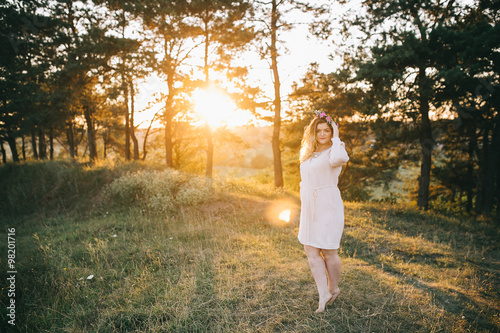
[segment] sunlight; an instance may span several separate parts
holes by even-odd
[[[134,115],[135,125],[139,128],[147,128],[149,127],[154,117],[155,122],[152,125],[153,128],[163,126],[162,122],[160,120],[162,116],[161,112],[164,107],[164,103],[159,100],[161,92],[166,83],[156,75],[152,75],[147,78],[145,82],[139,83],[137,87],[137,94],[135,97],[135,109],[136,111]]]
[[[291,211],[290,209],[282,211],[279,215],[279,220],[281,220],[288,223],[289,222],[290,222]]]
[[[296,217],[296,213],[300,208],[294,200],[288,199],[279,199],[277,200],[273,200],[267,207],[265,216],[267,221],[271,224],[278,227],[282,227],[289,226],[297,221]]]
[[[224,93],[214,87],[211,87],[207,89],[199,89],[193,93],[194,109],[197,114],[212,127],[216,127],[225,125],[230,126],[240,126],[248,124],[251,120],[250,116],[241,110],[237,110],[237,108],[233,101]]]

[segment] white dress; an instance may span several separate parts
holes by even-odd
[[[300,223],[298,237],[300,243],[322,249],[338,249],[339,247],[344,225],[344,209],[340,192],[337,186],[342,167],[349,159],[344,143],[337,137],[331,138],[332,146],[300,164],[300,171],[301,177],[300,188],[301,206]]]

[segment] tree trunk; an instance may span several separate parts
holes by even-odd
[[[480,160],[480,170],[478,180],[476,207],[476,212],[479,214],[489,215],[492,211],[493,207],[495,191],[495,179],[499,160],[500,134],[499,121],[498,119],[493,128],[490,142],[490,128],[488,128],[484,131],[483,140],[482,157]]]
[[[26,161],[26,146],[24,134],[21,137],[22,149],[22,153],[23,161]]]
[[[473,190],[474,168],[474,153],[477,146],[477,138],[475,126],[474,124],[470,124],[469,131],[469,136],[470,138],[468,150],[468,156],[467,175],[466,186],[467,200],[466,211],[471,212],[473,208],[473,204],[474,194]]]
[[[53,143],[54,139],[53,132],[53,128],[51,127],[49,131],[49,156],[50,160],[53,160],[54,158],[54,147]]]
[[[420,94],[419,99],[419,111],[422,118],[420,137],[422,156],[417,204],[420,209],[428,210],[429,196],[430,179],[432,160],[432,151],[434,147],[434,141],[432,135],[431,123],[429,117],[429,103],[427,95],[427,78],[425,72],[425,68],[421,67],[419,70],[418,77]]]
[[[131,105],[130,114],[130,134],[133,144],[133,159],[138,161],[139,157],[139,144],[137,138],[135,134],[134,115],[135,109],[134,103],[135,97],[135,93],[134,84],[132,80],[129,80],[130,92]]]
[[[72,121],[68,121],[70,122],[67,122],[66,132],[69,148],[68,150],[71,158],[74,159],[75,157],[75,144],[74,131],[74,127]]]
[[[476,190],[475,211],[477,214],[481,214],[483,210],[484,204],[484,193],[485,177],[487,170],[486,171],[487,162],[486,164],[488,146],[489,144],[489,128],[485,128],[483,132],[482,148],[478,154],[478,173],[476,181]]]
[[[19,162],[19,158],[17,150],[16,141],[15,137],[8,135],[7,137],[7,141],[9,145],[11,152],[13,161],[15,162]]]
[[[142,161],[145,161],[147,154],[147,140],[151,126],[152,125],[150,125],[147,130],[145,134],[145,136],[143,142],[143,152]]]
[[[127,85],[124,81],[124,86],[125,108],[125,158],[128,162],[131,158],[130,149],[130,120],[129,103],[128,90]]]
[[[491,147],[491,151],[492,157],[490,163],[490,178],[491,191],[487,198],[486,205],[489,213],[493,208],[494,199],[495,191],[498,197],[500,190],[500,149],[499,151],[500,143],[500,115],[496,115],[496,122],[494,126]]]
[[[166,164],[168,168],[173,168],[173,153],[172,155],[173,147],[172,136],[173,128],[172,124],[173,120],[172,111],[172,106],[170,106],[166,105],[164,114],[165,122],[165,144],[166,160]],[[167,100],[166,104],[170,104]]]
[[[153,123],[158,113],[158,111],[153,117],[150,122],[150,125],[149,125],[144,137],[143,144],[143,156],[142,158],[143,162],[146,158],[147,154],[147,139]]]
[[[274,91],[275,95],[274,104],[274,123],[272,141],[272,146],[274,161],[274,169],[275,187],[280,188],[284,186],[283,180],[281,156],[280,143],[281,112],[280,82],[277,59],[277,26],[278,16],[276,0],[272,0],[271,35],[271,45],[270,49],[271,53],[271,69],[273,73],[274,81]]]
[[[2,161],[5,165],[7,163],[6,152],[6,151],[3,145],[3,141],[1,139],[0,142],[0,151],[2,154]]]
[[[173,101],[175,92],[174,89],[173,75],[173,71],[169,72],[167,77],[168,95],[165,104],[164,116],[165,122],[165,144],[166,160],[166,164],[168,168],[173,168],[173,154],[172,156],[173,146],[172,140],[173,132]]]
[[[34,159],[38,159],[38,152],[37,148],[36,137],[35,131],[33,128],[31,131],[31,140],[33,155]]]
[[[86,121],[87,127],[87,135],[89,154],[90,161],[91,163],[98,159],[96,143],[94,126],[93,119],[93,113],[92,106],[87,104],[84,108],[84,116]]]
[[[496,218],[497,222],[500,222],[500,158],[497,163],[496,184],[496,191],[497,201],[496,214]]]
[[[39,142],[39,159],[44,160],[47,158],[46,144],[45,139],[45,135],[41,127],[38,130],[39,139],[38,144]]]
[[[102,135],[103,143],[103,159],[106,159],[107,157],[107,152],[108,134],[108,130],[105,130]]]
[[[122,79],[122,90],[124,95],[125,101],[125,160],[129,161],[131,159],[130,148],[130,120],[129,103],[128,76],[125,71],[126,66],[125,59],[123,56],[121,65],[122,65],[121,77]],[[125,38],[125,28],[127,20],[126,19],[125,10],[121,10],[121,16],[120,25],[122,29],[122,38]]]
[[[209,181],[213,178],[213,156],[214,152],[213,141],[213,133],[207,121],[205,124],[205,131],[207,142],[207,151],[206,172],[206,176]],[[210,85],[210,69],[208,59],[209,54],[210,36],[208,24],[208,21],[205,21],[205,44],[204,65],[205,83],[207,89]]]

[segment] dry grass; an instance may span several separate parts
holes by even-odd
[[[297,198],[283,195],[255,194],[247,183],[245,190],[238,193],[237,187],[209,203],[168,216],[151,214],[136,206],[106,211],[101,207],[82,214],[73,210],[41,216],[15,216],[3,221],[5,226],[16,226],[18,257],[17,330],[23,332],[498,332],[500,328],[499,282],[500,262],[498,227],[489,221],[467,220],[442,216],[396,205],[346,203],[346,225],[340,252],[343,268],[340,297],[322,315],[315,314],[317,298],[315,287],[303,250],[296,237],[298,207]],[[6,289],[4,285],[0,297],[2,303],[0,331],[7,330],[6,305]],[[278,222],[278,213],[287,208],[292,209],[292,223]],[[0,244],[1,253],[6,253],[4,242]],[[5,256],[0,259],[4,266]]]

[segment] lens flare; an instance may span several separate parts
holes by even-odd
[[[294,226],[296,221],[296,212],[298,212],[300,208],[295,200],[284,198],[271,201],[267,206],[265,216],[268,223],[276,227],[287,227]]]
[[[279,220],[281,220],[288,223],[289,222],[290,222],[291,211],[292,210],[288,210],[290,209],[282,211],[279,215]]]

